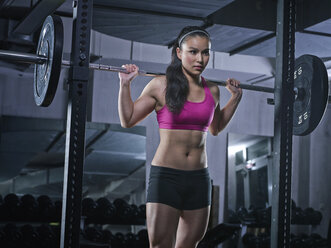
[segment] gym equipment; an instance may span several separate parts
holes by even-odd
[[[61,66],[71,66],[71,61],[62,61],[63,39],[63,25],[61,20],[58,16],[50,15],[45,20],[40,35],[36,54],[22,53],[4,50],[0,50],[0,59],[19,62],[35,64],[34,77],[34,96],[36,105],[46,107],[50,105],[55,95],[61,70]],[[294,75],[294,90],[295,98],[293,116],[293,134],[298,135],[306,135],[312,132],[317,126],[322,118],[326,108],[328,100],[328,80],[327,71],[322,60],[315,56],[311,55],[303,55],[296,60]],[[125,68],[108,65],[89,63],[89,69],[117,72],[126,72]],[[242,84],[239,86],[244,89],[263,92],[274,93],[274,88]],[[155,76],[164,75],[164,73],[156,72],[149,72],[140,70],[138,74],[146,76]],[[221,81],[209,80],[221,86],[226,86],[226,81]],[[82,56],[81,60],[82,64],[87,58]]]
[[[22,234],[15,224],[11,223],[7,223],[3,228],[4,237],[4,241],[5,241],[1,246],[8,248],[14,248],[19,247],[21,246],[22,238]]]
[[[54,16],[49,16],[45,19],[39,39],[36,54],[43,57],[48,59],[44,63],[40,64],[36,64],[34,71],[34,95],[35,101],[38,106],[48,106],[52,101],[55,95],[61,70],[61,66],[63,45],[63,26],[61,18],[58,16],[52,15]]]
[[[22,247],[28,248],[32,248],[39,247],[40,239],[39,235],[33,227],[32,225],[28,224],[26,224],[20,228],[20,230],[22,234]]]
[[[137,234],[138,239],[137,242],[137,247],[149,247],[148,233],[146,229],[141,229],[143,230],[140,230]]]
[[[44,224],[37,227],[36,228],[36,232],[38,233],[39,237],[40,247],[51,248],[55,248],[59,247],[59,242],[60,234],[55,232],[52,227],[46,224]]]
[[[85,228],[83,232],[83,236],[88,240],[95,242],[102,242],[103,240],[103,233],[95,228],[93,227],[88,227],[86,228]]]
[[[101,231],[102,235],[102,242],[105,243],[111,244],[113,242],[112,240],[114,239],[114,235],[110,232],[112,231],[107,230],[103,230]]]
[[[38,214],[38,205],[34,197],[30,194],[26,194],[22,196],[20,200],[21,201],[20,208],[20,215],[22,218],[22,220],[31,221],[33,221],[36,217]]]
[[[124,235],[124,240],[123,242],[125,247],[130,248],[136,247],[137,239],[138,239],[136,235],[130,232]]]
[[[4,198],[4,202],[2,206],[3,216],[3,220],[9,220],[14,221],[19,219],[19,217],[17,213],[19,212],[20,204],[19,198],[16,194],[10,193],[11,194],[7,194]]]
[[[115,216],[117,210],[116,208],[107,198],[101,197],[96,201],[97,205],[97,209],[96,210],[97,214],[96,218],[98,223],[111,223],[113,220]]]
[[[122,199],[115,199],[113,203],[115,206],[117,211],[116,212],[116,221],[117,221],[124,224],[126,223],[130,223],[132,220],[133,215],[131,206],[124,200]]]
[[[55,207],[52,201],[49,196],[45,195],[42,195],[37,198],[38,206],[38,219],[45,222],[54,220],[55,212]]]
[[[303,55],[295,61],[294,82],[294,87],[296,94],[295,101],[293,107],[293,134],[302,136],[311,133],[316,128],[323,116],[328,102],[328,74],[323,62],[318,57],[311,55]]]
[[[89,198],[84,198],[82,201],[82,216],[85,216],[90,219],[96,219],[97,213],[97,205],[93,199]]]
[[[146,219],[146,204],[141,204],[139,207],[138,212],[139,210],[138,218],[145,219]]]
[[[297,235],[292,234],[291,232],[290,239],[290,247],[293,248],[328,248],[327,239],[321,237],[319,234],[313,233],[310,236],[304,233],[301,233]],[[270,233],[260,233],[257,235],[252,234],[254,233],[244,233],[246,234],[242,237],[242,241],[243,243],[245,248],[269,248],[270,246]]]

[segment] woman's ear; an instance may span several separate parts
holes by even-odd
[[[182,53],[181,55],[182,52],[180,48],[178,46],[176,49],[177,56],[180,61],[181,59]]]

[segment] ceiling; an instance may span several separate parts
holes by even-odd
[[[198,25],[206,28],[212,37],[212,50],[233,54],[243,54],[274,58],[276,53],[276,0],[204,0],[202,4],[200,0],[94,0],[93,19],[93,29],[108,35],[139,42],[170,46],[183,26]],[[1,123],[9,129],[2,129],[0,148],[0,183],[16,176],[21,186],[20,192],[48,193],[56,196],[61,192],[63,171],[62,167],[64,154],[65,126],[62,120],[40,120],[25,118],[3,117]],[[145,187],[141,183],[144,178],[145,144],[144,130],[125,132],[115,125],[89,123],[86,135],[87,150],[84,177],[86,194],[99,194],[98,184],[107,189],[114,196],[124,194],[140,187]],[[72,17],[72,0],[0,0],[0,49],[28,52],[34,52],[39,35],[40,27],[46,16],[52,13],[66,17]],[[297,0],[296,57],[308,53],[316,55],[328,61],[331,56],[331,0]],[[1,62],[0,67],[8,66],[23,71],[27,66],[5,63]],[[49,179],[45,183],[45,177]]]
[[[171,45],[179,32],[185,25],[196,25],[205,27],[211,33],[212,43],[212,50],[234,54],[244,54],[267,57],[275,57],[276,51],[276,18],[277,0],[205,0],[202,5],[200,0],[120,0],[94,0],[93,17],[93,29],[106,34],[128,40],[161,45]],[[34,50],[36,38],[34,33],[40,26],[47,15],[53,13],[68,17],[72,16],[72,0],[45,0],[41,1],[11,0],[0,0],[0,25],[3,31],[0,35],[0,48],[15,48],[15,50]],[[296,47],[296,57],[308,53],[323,57],[330,57],[331,51],[330,41],[331,37],[331,0],[297,0]]]

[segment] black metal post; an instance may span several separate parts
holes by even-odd
[[[90,34],[92,19],[93,0],[73,0],[73,28],[72,39],[71,64],[69,72],[69,94],[67,114],[66,142],[63,193],[62,215],[61,224],[61,233],[60,248],[79,248],[80,226],[81,215],[82,185],[85,150],[85,130],[87,102],[87,87],[89,75],[89,60]]]
[[[277,24],[276,71],[275,90],[274,139],[273,180],[272,204],[271,239],[271,248],[290,247],[291,202],[291,184],[292,162],[292,142],[293,114],[294,92],[293,88],[294,84],[294,71],[295,55],[294,51],[295,47],[295,0],[278,0],[277,5]]]

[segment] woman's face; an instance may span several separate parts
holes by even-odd
[[[186,38],[182,44],[181,47],[176,49],[177,54],[178,58],[182,61],[182,66],[185,72],[192,76],[197,76],[201,74],[207,65],[209,60],[210,42],[208,38],[203,36],[192,36]]]

